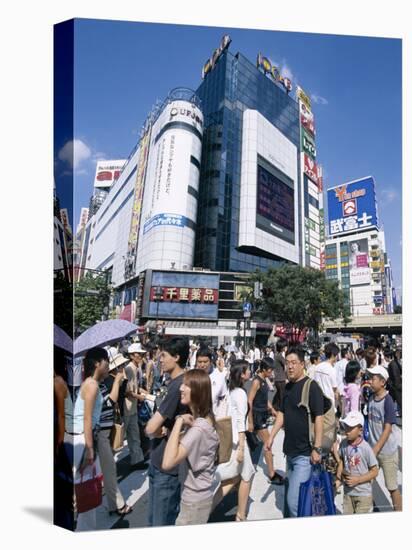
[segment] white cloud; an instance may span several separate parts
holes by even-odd
[[[75,139],[67,142],[60,150],[58,154],[58,158],[63,161],[68,163],[70,167],[76,170],[82,162],[90,158],[92,153],[90,149],[83,141],[79,139]]]
[[[286,59],[284,57],[280,62],[276,60],[276,56],[272,56],[270,59],[274,65],[278,68],[280,73],[282,77],[289,78],[292,82],[294,84],[297,78],[291,68],[288,64]]]
[[[385,203],[391,203],[399,199],[399,193],[394,189],[392,188],[382,189],[381,194],[382,198]]]
[[[324,105],[328,105],[328,100],[322,96],[321,96],[317,94],[311,94],[311,100],[316,104]]]

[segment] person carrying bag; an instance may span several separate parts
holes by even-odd
[[[300,484],[298,508],[298,517],[336,515],[336,508],[334,502],[334,495],[331,474],[320,464],[312,465],[312,469],[310,477],[307,481]]]

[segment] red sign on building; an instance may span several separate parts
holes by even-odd
[[[305,153],[304,154],[304,172],[307,176],[314,183],[319,187],[319,182],[318,167],[316,163]]]
[[[156,287],[151,287],[150,296],[150,301],[169,302],[197,303],[208,304],[218,304],[218,289],[200,288],[176,287],[161,287],[162,291],[162,295],[159,300],[156,295]]]

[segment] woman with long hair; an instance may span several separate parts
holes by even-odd
[[[211,385],[209,376],[204,370],[194,369],[185,373],[181,387],[181,403],[189,407],[191,414],[185,414],[177,417],[165,449],[162,465],[163,470],[171,470],[179,464],[183,465],[183,477],[180,507],[180,512],[176,520],[176,525],[202,524],[207,522],[212,508],[213,498],[213,485],[215,478],[217,453],[219,440],[215,427],[215,420],[212,407],[212,400]],[[184,428],[187,428],[182,438],[181,433]]]
[[[98,385],[109,375],[109,359],[107,351],[103,348],[97,347],[89,350],[84,357],[84,380],[81,386],[74,406],[72,442],[73,446],[73,471],[75,484],[92,478],[95,472],[100,474],[100,465],[96,454],[98,428],[102,410],[103,398]],[[76,531],[96,529],[96,507],[94,509],[78,514]]]
[[[219,489],[214,498],[214,506],[238,484],[238,508],[236,516],[236,521],[246,521],[246,510],[252,482],[255,472],[245,434],[246,430],[246,422],[248,411],[248,407],[247,394],[243,387],[244,383],[250,378],[250,366],[248,362],[244,360],[237,360],[230,368],[228,413],[232,419],[232,429],[233,447],[230,460],[226,463],[220,464],[217,469],[217,477],[222,481]]]
[[[273,374],[275,366],[274,360],[269,357],[265,357],[261,362],[258,370],[253,380],[248,396],[249,411],[248,416],[248,431],[255,432],[264,445],[269,440],[268,421],[269,413],[276,417],[276,412],[273,407],[268,398],[269,387],[268,380]],[[269,483],[280,485],[284,483],[283,477],[275,471],[273,464],[273,456],[271,450],[264,450],[264,457],[268,470]]]

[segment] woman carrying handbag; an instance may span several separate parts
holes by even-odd
[[[242,360],[236,360],[230,369],[228,408],[228,413],[231,417],[232,421],[232,434],[233,442],[232,453],[229,461],[218,466],[216,474],[221,481],[221,484],[214,498],[214,507],[238,484],[238,509],[236,515],[236,521],[246,521],[246,510],[253,477],[256,471],[253,465],[248,444],[246,440],[246,422],[248,411],[247,392],[243,389],[243,385],[250,377],[250,371],[249,362]]]
[[[73,431],[71,437],[72,452],[68,454],[73,457],[73,475],[75,487],[76,503],[78,513],[76,530],[79,531],[96,529],[96,509],[102,502],[102,492],[100,467],[96,451],[96,446],[98,427],[102,409],[103,399],[98,385],[108,375],[109,369],[108,353],[105,349],[96,347],[87,352],[84,359],[84,381],[81,386],[74,406],[73,417]]]

